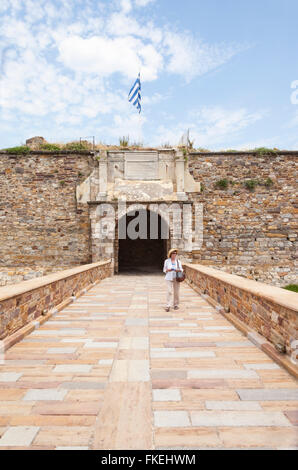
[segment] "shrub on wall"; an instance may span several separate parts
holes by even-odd
[[[250,191],[254,191],[256,186],[257,186],[258,182],[257,180],[251,179],[250,180],[246,180],[244,183],[245,188],[249,190]]]
[[[91,144],[85,141],[74,141],[66,144],[64,144],[66,145],[62,148],[66,150],[75,151],[90,150]]]
[[[289,285],[282,287],[285,289],[290,291],[297,292],[298,294],[298,285],[296,284],[289,284]]]
[[[30,148],[27,146],[16,146],[18,147],[14,147],[5,149],[7,153],[12,154],[28,154],[30,152]]]
[[[61,149],[61,147],[57,144],[49,143],[45,143],[40,146],[40,150],[51,151],[60,151]]]
[[[269,177],[265,180],[264,185],[267,187],[271,187],[273,184],[273,182],[271,178]]]
[[[129,143],[129,136],[124,136],[120,138],[119,139],[119,145],[122,147],[128,147]]]
[[[227,189],[229,183],[228,179],[224,178],[225,179],[218,180],[215,184],[215,188],[218,189],[223,189],[221,190]]]
[[[264,156],[273,155],[277,155],[278,148],[277,150],[276,148],[272,149],[264,147],[258,147],[260,148],[256,148],[253,150],[257,155]]]
[[[253,179],[247,180],[244,183],[245,188],[249,190],[250,191],[254,191],[257,185],[264,186],[267,188],[272,187],[274,183],[272,179],[269,177],[265,180],[261,181]]]

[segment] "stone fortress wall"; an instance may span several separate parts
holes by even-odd
[[[92,228],[97,204],[102,201],[116,200],[122,194],[129,194],[132,203],[145,198],[148,202],[156,200],[199,202],[203,204],[204,223],[203,244],[201,248],[188,253],[188,260],[211,266],[254,279],[282,286],[297,281],[297,152],[279,152],[275,155],[262,156],[251,152],[193,153],[187,157],[180,152],[163,150],[158,152],[157,165],[151,160],[145,164],[151,180],[136,181],[135,166],[130,164],[130,152],[97,153],[88,151],[59,153],[35,151],[25,155],[12,155],[4,151],[0,153],[0,285],[16,282],[15,276],[33,277],[66,268],[97,261],[95,251],[101,242],[94,243],[94,232]],[[230,181],[226,189],[216,189],[214,185],[224,178]],[[258,179],[259,183],[252,192],[243,183]],[[158,168],[159,179],[154,177],[154,168]],[[124,178],[124,171],[129,172],[129,178]],[[100,258],[106,258],[104,251]]]
[[[275,155],[260,156],[254,153],[234,152],[236,153],[210,153],[202,154],[194,153],[190,155],[189,164],[190,171],[196,180],[203,182],[203,192],[193,197],[204,203],[204,242],[202,250],[193,253],[193,261],[253,279],[282,286],[292,282],[297,283],[298,275],[297,249],[298,207],[298,167],[297,152],[279,152]],[[216,189],[215,184],[225,177],[229,182],[226,189]],[[245,187],[245,181],[258,181],[253,192]]]
[[[25,274],[37,272],[48,273],[59,269],[59,266],[69,267],[87,263],[91,261],[89,245],[89,225],[88,206],[76,202],[76,188],[78,184],[88,177],[95,163],[94,158],[88,153],[72,154],[68,153],[57,155],[46,153],[33,152],[27,155],[18,155],[0,154],[0,272],[10,272],[12,276],[21,274],[22,267]]]

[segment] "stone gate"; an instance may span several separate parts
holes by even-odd
[[[119,268],[119,250],[121,246],[119,234],[119,220],[145,211],[152,220],[155,216],[160,218],[160,222],[168,228],[168,234],[159,234],[158,239],[162,240],[162,250],[157,250],[162,258],[166,256],[167,250],[172,246],[176,246],[185,261],[191,261],[195,241],[193,233],[193,223],[195,210],[193,200],[188,194],[200,191],[200,182],[195,182],[188,170],[188,166],[183,152],[172,149],[155,150],[107,151],[99,153],[96,157],[99,161],[98,169],[94,170],[90,177],[77,188],[77,201],[89,203],[91,227],[92,261],[112,258],[116,273]],[[155,238],[149,236],[140,248],[137,255],[141,258],[143,249],[144,261],[148,257],[154,256],[154,249],[150,250],[150,243]],[[104,228],[104,223],[110,227]],[[137,253],[132,253],[133,259]]]

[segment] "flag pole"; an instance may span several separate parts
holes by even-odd
[[[132,103],[137,109],[140,115],[141,113],[142,108],[141,103],[141,68],[139,65],[139,72],[138,76],[129,92],[128,97],[128,101]],[[138,136],[140,142],[141,140],[141,128],[142,120],[141,116],[139,116],[138,120],[138,123],[136,123],[136,127],[138,130]]]
[[[142,130],[141,121],[142,123],[141,111],[139,114],[139,144],[141,143],[142,135]],[[141,67],[139,67],[139,71],[140,83],[141,85]]]

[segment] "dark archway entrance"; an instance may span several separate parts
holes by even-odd
[[[119,227],[121,226],[122,234],[125,230],[126,239],[119,239],[118,266],[119,272],[127,272],[131,271],[146,272],[161,272],[164,260],[166,256],[168,244],[168,240],[162,237],[167,227],[166,223],[159,215],[144,209],[142,209],[132,214],[129,213],[119,221]],[[131,239],[129,235],[129,229],[137,218],[135,217],[139,217],[145,225],[140,235],[142,238]],[[136,233],[140,231],[140,224],[136,224],[135,229]]]

